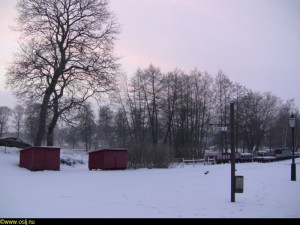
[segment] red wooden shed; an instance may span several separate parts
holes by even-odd
[[[97,169],[106,170],[123,170],[127,168],[127,163],[126,159],[127,155],[127,150],[125,149],[101,149],[103,150],[98,150],[93,152],[89,152],[89,170]]]
[[[19,166],[23,168],[26,168],[32,171],[52,170],[56,171],[60,170],[60,148],[58,147],[29,147],[31,148],[27,148],[20,151],[20,162]]]

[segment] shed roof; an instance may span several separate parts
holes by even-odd
[[[22,151],[30,149],[40,149],[38,148],[42,149],[46,149],[53,150],[59,149],[62,147],[52,146],[34,146],[30,147],[23,149],[19,150]]]
[[[97,150],[88,152],[88,154],[101,151],[127,151],[127,149],[123,148],[104,148],[106,149]]]

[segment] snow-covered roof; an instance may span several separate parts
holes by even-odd
[[[54,149],[59,149],[62,147],[54,146],[31,146],[33,147],[24,148],[26,149],[22,149],[19,151],[27,150],[33,148],[44,148],[42,149],[48,148],[49,150]]]
[[[127,149],[123,148],[106,148],[104,149],[96,150],[88,152],[88,154],[101,151],[127,151]]]

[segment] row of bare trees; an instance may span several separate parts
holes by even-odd
[[[172,158],[185,157],[195,158],[202,157],[204,150],[213,146],[223,152],[229,150],[229,132],[213,132],[212,123],[218,127],[229,127],[229,108],[230,102],[236,102],[237,120],[237,144],[239,150],[251,152],[258,149],[267,148],[272,149],[291,145],[290,136],[290,130],[288,126],[288,119],[292,111],[299,116],[299,111],[295,109],[293,100],[284,103],[277,97],[269,93],[256,93],[232,81],[221,71],[214,77],[207,73],[202,73],[196,69],[188,74],[178,69],[168,73],[163,74],[158,67],[151,65],[146,69],[137,71],[130,81],[126,81],[119,98],[122,108],[119,113],[123,112],[124,121],[122,126],[127,128],[128,135],[123,137],[122,143],[126,143],[133,149],[136,162],[140,163],[149,160],[149,154],[164,160]]]
[[[269,93],[262,93],[254,92],[232,81],[221,71],[215,76],[201,72],[196,69],[188,74],[178,69],[167,73],[162,73],[159,67],[151,65],[145,69],[139,69],[129,80],[124,76],[119,86],[119,91],[115,96],[113,104],[100,107],[96,115],[91,104],[87,103],[81,107],[71,110],[67,118],[61,117],[59,125],[55,132],[56,144],[63,145],[67,144],[72,148],[79,146],[88,150],[106,147],[124,147],[129,149],[129,161],[133,167],[167,167],[173,158],[193,158],[202,157],[204,150],[213,147],[225,153],[229,148],[229,132],[212,129],[216,127],[227,127],[229,123],[229,106],[232,101],[236,102],[236,112],[237,148],[241,151],[251,152],[258,149],[266,148],[270,149],[291,146],[291,135],[287,120],[293,111],[299,119],[299,113],[292,100],[284,102],[279,98]],[[8,116],[12,115],[13,127],[16,134],[24,137],[33,144],[38,125],[38,114],[40,105],[30,103],[25,109],[18,105],[13,110],[6,107],[0,107],[0,125],[1,137],[7,126]],[[299,125],[296,130],[297,143],[299,143]]]

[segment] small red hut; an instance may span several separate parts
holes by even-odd
[[[20,151],[20,162],[19,166],[23,168],[26,168],[32,171],[36,171],[51,170],[57,171],[60,170],[60,148],[58,147],[29,147],[31,148],[27,148]]]
[[[127,150],[125,149],[101,149],[103,150],[92,151],[94,152],[89,152],[89,170],[97,169],[106,170],[123,170],[127,168],[127,163],[126,159],[127,155]]]

